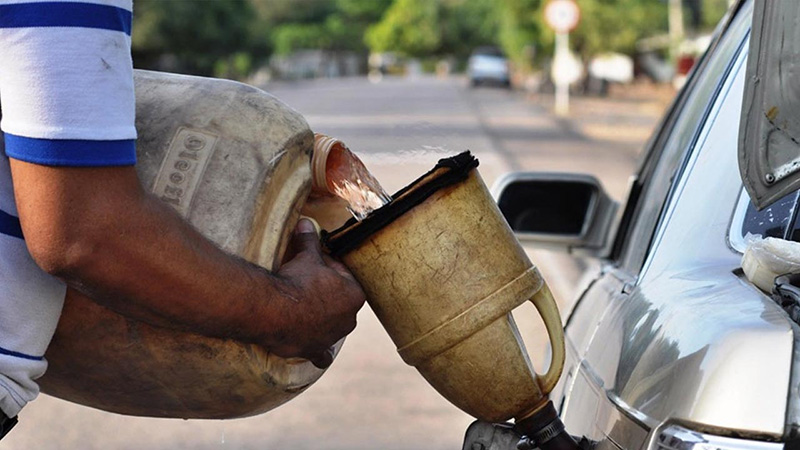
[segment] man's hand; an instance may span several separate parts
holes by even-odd
[[[157,326],[259,344],[281,356],[311,357],[319,367],[331,363],[324,351],[354,328],[356,313],[364,301],[364,294],[344,267],[321,254],[317,236],[304,225],[294,239],[295,255],[275,274],[225,253],[191,227],[167,206],[141,189],[134,167],[71,168],[42,166],[11,159],[11,165],[17,206],[27,247],[39,266],[94,301],[124,316]]]
[[[318,367],[326,369],[332,362],[331,345],[350,333],[356,327],[356,314],[363,304],[365,296],[359,285],[345,266],[321,252],[319,238],[313,225],[308,219],[302,219],[297,225],[289,251],[294,255],[276,272],[284,299],[295,304],[286,305],[283,325],[275,326],[279,332],[272,335],[278,339],[266,344],[278,356],[300,356],[310,360]]]

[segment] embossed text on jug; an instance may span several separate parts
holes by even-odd
[[[163,201],[170,205],[184,217],[186,217],[194,194],[218,139],[216,135],[201,131],[185,128],[180,128],[173,139],[155,181],[152,192]]]

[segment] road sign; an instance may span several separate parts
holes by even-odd
[[[572,59],[569,53],[569,38],[568,33],[576,27],[580,19],[580,9],[574,0],[550,0],[547,4],[544,11],[547,24],[556,32],[554,61],[552,75],[556,89],[555,96],[555,111],[557,115],[564,116],[568,115],[569,107],[569,84],[575,81],[574,72],[579,74],[580,68],[577,73],[573,68]]]
[[[545,6],[545,18],[547,23],[552,29],[558,33],[566,33],[574,29],[580,21],[580,9],[574,0],[552,0]]]

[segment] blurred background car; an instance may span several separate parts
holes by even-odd
[[[470,86],[476,86],[482,84],[493,84],[507,87],[511,87],[510,76],[509,61],[500,49],[494,47],[486,46],[476,48],[472,53],[468,60],[467,67],[467,74]]]

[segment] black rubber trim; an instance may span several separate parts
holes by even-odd
[[[322,235],[323,244],[331,255],[339,257],[355,249],[371,235],[382,229],[441,189],[454,185],[467,179],[470,171],[478,166],[479,162],[468,150],[455,156],[439,160],[434,168],[392,196],[392,201],[386,205],[373,212],[361,222],[351,219],[338,229],[330,232],[323,230]],[[438,171],[438,175],[432,176]]]

